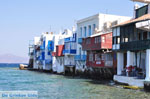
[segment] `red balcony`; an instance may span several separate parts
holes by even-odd
[[[64,45],[59,45],[57,46],[56,47],[56,56],[65,56],[63,55]]]
[[[116,66],[116,62],[117,64],[115,57],[116,54],[112,52],[106,53],[101,52],[101,53],[97,51],[95,52],[96,51],[92,52],[87,52],[87,55],[86,66],[93,67],[104,67],[113,68],[114,67],[115,69]]]
[[[83,41],[82,46],[83,50],[88,50],[86,51],[91,50],[95,50],[108,49],[112,49],[112,32],[110,33],[104,34],[91,37],[83,39]]]
[[[52,52],[52,56],[56,56],[56,52]]]

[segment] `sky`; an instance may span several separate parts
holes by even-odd
[[[116,15],[127,16],[133,16],[133,12],[134,4],[136,3],[129,1],[131,0],[0,0],[0,54],[8,54],[8,53],[23,57],[28,57],[28,45],[30,40],[32,40],[36,36],[40,36],[42,32],[50,32],[50,30],[54,32],[58,32],[62,29],[70,28],[71,29],[73,25],[75,25],[76,20],[78,20],[99,13],[104,13]]]

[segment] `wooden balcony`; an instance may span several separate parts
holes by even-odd
[[[120,50],[141,50],[150,49],[150,40],[141,40],[139,41],[135,41],[123,43],[120,44]]]

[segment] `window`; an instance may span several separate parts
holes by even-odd
[[[91,40],[90,39],[86,39],[86,44],[90,44],[91,42]]]
[[[143,32],[143,40],[147,40],[148,35],[147,37],[148,32],[147,34],[147,32]]]
[[[95,45],[97,43],[96,36],[95,38]]]
[[[148,39],[150,39],[150,32],[148,32]]]
[[[91,52],[89,55],[89,61],[91,61],[92,63],[93,59],[93,54]]]
[[[76,43],[75,42],[71,42],[71,49],[74,49],[72,50],[76,49]]]
[[[145,6],[144,6],[136,10],[136,18],[137,18],[148,13],[148,5],[147,5]]]
[[[116,44],[116,37],[113,37],[113,44]]]
[[[65,44],[65,50],[69,50],[70,48],[70,43],[68,42],[66,43]]]
[[[108,61],[112,61],[113,59],[112,54],[108,53],[106,54],[105,55],[105,60]]]
[[[127,42],[128,42],[128,38],[124,38],[124,41]]]
[[[99,44],[101,41],[101,37],[99,37]]]
[[[139,33],[138,36],[138,40],[142,40],[141,33]]]
[[[105,58],[105,54],[101,54],[101,60],[104,60]]]
[[[79,49],[79,54],[81,57],[81,46]]]
[[[95,33],[96,25],[97,24],[93,24],[93,33]]]
[[[86,37],[87,29],[88,28],[84,27],[84,37]]]
[[[120,44],[120,37],[118,36],[114,37],[113,38],[113,44]]]
[[[113,36],[116,36],[117,32],[117,29],[115,27],[113,30]]]
[[[99,53],[97,54],[95,54],[95,61],[100,61],[101,59],[101,54]]]
[[[90,37],[92,33],[91,32],[91,25],[89,25],[89,35]]]
[[[102,37],[102,42],[105,43],[105,37]]]
[[[82,27],[80,27],[80,36],[82,36]]]
[[[120,44],[120,37],[116,37],[116,41],[117,39],[116,44]]]
[[[98,43],[102,42],[101,41],[101,38],[99,37],[95,37],[95,44]]]

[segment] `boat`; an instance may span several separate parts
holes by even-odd
[[[19,67],[20,70],[26,70],[28,66],[29,65],[20,64]]]

